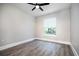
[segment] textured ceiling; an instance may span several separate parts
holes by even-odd
[[[32,9],[34,6],[30,5],[26,3],[18,3],[14,4],[11,4],[21,9],[26,12],[27,12],[32,15],[35,16],[39,16],[48,14],[59,11],[66,8],[69,8],[71,4],[67,3],[50,3],[50,5],[43,6],[41,7],[45,10],[43,11],[39,10],[41,9],[35,9],[33,12]]]

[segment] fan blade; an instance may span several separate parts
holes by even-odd
[[[39,4],[39,6],[43,6],[51,4],[49,3],[41,3],[43,4]]]
[[[32,3],[31,3],[27,3],[31,5],[37,5]]]
[[[31,10],[33,11],[36,7],[35,7]]]
[[[44,10],[40,7],[38,8],[42,11]]]

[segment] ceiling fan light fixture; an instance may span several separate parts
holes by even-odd
[[[39,9],[39,5],[36,5],[36,9]]]
[[[49,5],[51,3],[34,3],[36,4],[32,3],[29,3],[27,4],[34,5],[33,9],[32,7],[32,11],[36,9],[41,9],[39,10],[44,11],[41,6]]]

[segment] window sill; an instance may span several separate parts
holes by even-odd
[[[44,34],[44,36],[49,37],[56,37],[56,35],[52,35]]]

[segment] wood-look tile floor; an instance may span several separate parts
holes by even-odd
[[[62,44],[51,42],[44,41],[40,40],[35,40],[33,41],[19,45],[5,50],[1,51],[0,52],[0,56],[73,56],[73,53],[69,45]]]

